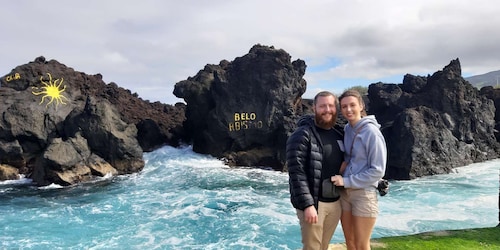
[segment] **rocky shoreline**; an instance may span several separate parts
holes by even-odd
[[[104,83],[101,75],[87,75],[58,62],[39,57],[32,62],[18,66],[0,79],[0,180],[17,179],[20,173],[30,178],[38,185],[58,184],[71,185],[109,174],[125,174],[141,171],[144,166],[142,154],[166,145],[177,146],[191,143],[195,152],[214,156],[233,166],[267,167],[286,172],[284,150],[287,137],[296,127],[295,121],[301,116],[310,112],[311,100],[303,99],[307,84],[303,77],[306,70],[306,62],[297,58],[294,62],[286,51],[269,46],[254,45],[248,53],[231,61],[223,60],[217,65],[207,65],[195,75],[175,84],[174,95],[185,100],[186,104],[180,103],[172,105],[144,100],[115,83]],[[375,115],[383,127],[382,131],[387,141],[389,156],[386,179],[409,179],[426,175],[449,173],[456,167],[498,158],[500,154],[499,131],[500,90],[488,87],[478,90],[462,78],[459,59],[455,59],[441,70],[425,77],[406,74],[402,84],[372,83],[368,89],[368,112]]]

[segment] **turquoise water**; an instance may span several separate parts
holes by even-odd
[[[0,249],[297,249],[301,248],[300,231],[295,213],[289,201],[287,174],[267,170],[243,168],[229,168],[214,158],[193,153],[190,147],[182,148],[165,147],[145,155],[146,166],[141,173],[124,176],[102,178],[92,183],[65,188],[55,185],[39,188],[31,186],[29,179],[0,182]],[[457,169],[457,173],[422,178],[409,181],[393,181],[389,195],[379,198],[381,212],[372,237],[412,234],[427,231],[497,226],[498,222],[498,192],[500,159],[488,162],[475,164]],[[340,225],[331,243],[344,242]]]

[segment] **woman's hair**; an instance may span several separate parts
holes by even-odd
[[[361,117],[367,116],[366,110],[366,106],[361,95],[358,91],[353,89],[348,89],[350,90],[347,90],[339,96],[339,104],[343,98],[350,96],[357,98],[359,103],[362,108],[361,113]]]

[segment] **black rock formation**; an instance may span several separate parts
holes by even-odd
[[[39,185],[56,184],[69,185],[107,174],[124,174],[140,171],[144,166],[143,151],[149,151],[166,144],[178,146],[184,118],[184,105],[173,106],[145,101],[112,83],[105,85],[100,74],[90,75],[75,71],[54,60],[47,61],[42,56],[32,62],[14,68],[11,72],[0,79],[0,180],[17,178],[18,173],[31,178]]]
[[[386,139],[388,148],[388,162],[386,178],[397,179],[409,179],[420,176],[449,173],[453,168],[487,160],[498,158],[500,153],[500,146],[494,136],[495,116],[495,108],[492,101],[479,93],[479,91],[462,78],[460,63],[457,58],[441,70],[428,77],[415,76],[407,74],[404,79],[402,84],[387,84],[379,83],[370,85],[368,90],[369,104],[369,113],[374,114],[383,126],[382,131]]]
[[[287,137],[296,127],[295,122],[300,115],[310,112],[310,100],[304,100],[300,97],[305,91],[306,83],[303,77],[306,65],[302,60],[290,61],[290,56],[284,51],[256,44],[247,55],[237,58],[233,62],[223,61],[218,65],[208,65],[195,76],[176,84],[173,94],[187,101],[185,131],[190,136],[186,139],[192,142],[194,151],[226,159],[230,165],[249,166],[270,166],[274,169],[286,169],[283,156]],[[494,135],[495,131],[495,108],[492,100],[487,98],[461,77],[460,61],[456,58],[442,70],[426,77],[406,75],[402,84],[392,84],[376,83],[369,86],[367,106],[369,114],[374,114],[383,126],[382,131],[386,139],[388,148],[388,162],[386,178],[393,179],[408,179],[428,175],[449,173],[456,167],[500,157],[500,146]]]
[[[224,60],[218,65],[207,65],[193,77],[175,84],[174,94],[186,101],[187,105],[178,103],[174,106],[146,101],[113,83],[105,84],[100,75],[85,75],[53,60],[47,61],[41,56],[33,62],[17,67],[0,79],[0,180],[16,178],[20,173],[30,177],[39,185],[56,184],[69,185],[107,174],[122,174],[140,171],[144,165],[142,153],[166,145],[179,146],[182,139],[192,144],[195,152],[212,155],[224,159],[228,165],[270,167],[277,170],[285,170],[285,144],[289,134],[296,128],[296,121],[300,116],[311,112],[311,101],[300,98],[307,88],[303,77],[306,67],[305,62],[299,59],[292,62],[290,55],[283,50],[255,44],[247,54],[231,62]],[[460,61],[455,59],[441,71],[425,77],[406,74],[402,84],[377,83],[369,85],[367,105],[369,114],[374,114],[383,126],[382,130],[387,142],[389,158],[386,179],[409,179],[426,175],[449,173],[456,167],[500,157],[500,145],[498,141],[499,121],[499,91],[490,87],[484,88],[480,92],[461,77]]]
[[[285,144],[288,134],[294,129],[297,116],[302,113],[301,95],[306,91],[306,81],[302,78],[305,72],[306,66],[304,61],[299,59],[292,62],[290,55],[283,50],[261,45],[255,45],[250,49],[249,53],[230,62],[224,60],[218,65],[207,65],[193,77],[175,84],[174,95],[185,100],[187,104],[184,127],[195,152],[206,154],[225,159],[229,165],[248,166],[265,166],[281,170],[285,161]]]
[[[483,95],[488,98],[493,100],[496,109],[495,114],[495,124],[496,122],[495,129],[495,135],[496,139],[500,142],[500,88],[493,88],[492,86],[489,86],[481,88],[480,93],[482,95]]]

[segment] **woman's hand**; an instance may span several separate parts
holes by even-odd
[[[342,176],[340,175],[334,175],[336,176],[332,176],[331,179],[332,183],[336,186],[344,186],[344,181]]]
[[[340,168],[339,173],[342,175],[344,172],[347,166],[347,162],[343,161]]]

